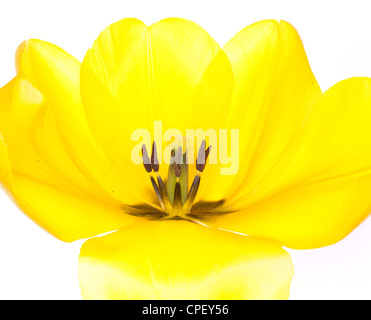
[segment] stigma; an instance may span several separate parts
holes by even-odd
[[[197,172],[190,187],[188,185],[188,163],[187,152],[183,152],[182,147],[172,150],[171,155],[171,159],[168,171],[168,175],[165,183],[159,173],[160,166],[158,159],[156,143],[155,140],[152,145],[151,155],[150,157],[145,145],[142,146],[142,158],[144,168],[148,174],[153,189],[162,211],[169,217],[181,217],[190,213],[196,197],[201,181],[201,175],[205,168],[207,159],[209,155],[211,146],[207,148],[205,140],[203,140],[198,150],[196,162],[196,168]]]

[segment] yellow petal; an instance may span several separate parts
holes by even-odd
[[[134,222],[138,219],[126,215],[121,209],[121,203],[107,196],[80,172],[64,147],[55,124],[53,115],[46,98],[26,80],[18,76],[0,90],[0,127],[3,137],[0,150],[1,154],[1,179],[15,201],[27,215],[42,227],[61,240],[70,241],[111,231]],[[10,166],[13,173],[9,177]]]
[[[41,40],[31,39],[21,43],[18,48],[16,54],[16,67],[18,76],[25,78],[36,88],[41,92],[54,100],[58,98],[63,98],[63,101],[79,101],[79,78],[75,76],[79,74],[81,64],[79,61],[60,48],[50,43]],[[62,95],[68,95],[65,97]]]
[[[185,129],[199,129],[219,128],[224,123],[229,107],[232,88],[232,73],[229,61],[225,54],[206,31],[190,21],[179,19],[166,19],[149,27],[135,19],[124,19],[106,28],[85,56],[81,70],[81,93],[88,120],[98,144],[112,162],[115,172],[126,181],[132,181],[132,188],[143,188],[143,180],[149,185],[149,181],[141,165],[133,165],[131,157],[132,148],[139,142],[130,140],[134,130],[143,128],[149,130],[154,139],[154,121],[162,121],[163,132],[173,127],[185,134]],[[158,150],[161,150],[161,139],[156,139]],[[139,194],[147,194],[144,190],[137,189]]]
[[[40,147],[41,151],[48,152],[52,163],[61,163],[60,158],[64,159],[67,155],[73,160],[74,165],[91,181],[83,186],[86,190],[95,185],[99,187],[100,191],[95,193],[97,197],[105,193],[120,202],[124,202],[129,197],[136,202],[141,201],[131,193],[131,188],[124,180],[112,171],[112,166],[100,151],[91,135],[81,101],[80,92],[80,62],[60,48],[52,44],[36,39],[24,41],[18,48],[16,55],[16,67],[18,71],[18,78],[25,79],[35,88],[40,100],[45,98],[46,102],[45,110],[38,115],[42,120],[42,124],[52,128],[54,134],[49,134],[50,143],[46,149]],[[79,174],[65,174],[70,179],[75,179]],[[11,102],[4,102],[5,106]],[[61,170],[66,171],[65,166]],[[29,115],[24,115],[26,119]]]
[[[225,175],[207,185],[200,185],[205,192],[205,196],[211,200],[230,199],[235,196],[245,194],[253,190],[255,186],[267,173],[284,151],[290,142],[300,130],[313,104],[320,95],[321,91],[311,70],[300,37],[296,31],[288,22],[268,20],[256,23],[242,30],[223,47],[231,63],[234,79],[234,87],[231,110],[229,115],[227,127],[233,129],[239,129],[239,142],[240,146],[239,163],[239,170],[237,175]]]
[[[289,294],[289,286],[293,272],[293,266],[289,255],[282,248],[271,242],[251,237],[247,237],[207,227],[186,221],[173,221],[149,222],[101,237],[90,239],[82,246],[79,265],[79,279],[83,298],[88,299],[287,299]]]
[[[99,186],[92,183],[79,169],[75,164],[75,159],[71,158],[65,146],[55,121],[55,116],[52,108],[53,104],[36,89],[27,80],[18,76],[0,90],[0,129],[8,148],[9,156],[11,164],[13,170],[19,173],[58,187],[58,188],[76,192],[84,192],[102,200],[111,201],[110,196],[104,194]]]
[[[225,216],[218,221],[218,225],[235,231],[278,240],[286,246],[296,248],[312,248],[332,244],[342,239],[367,217],[371,210],[370,192],[371,188],[371,78],[352,78],[339,83],[329,90],[317,101],[303,129],[290,144],[275,165],[253,191],[236,200],[236,207],[245,208],[242,212]]]
[[[7,147],[5,143],[1,134],[0,135],[0,183],[2,183],[6,188],[10,188],[11,178],[12,172]]]
[[[86,238],[121,228],[142,221],[138,218],[125,214],[122,208],[104,203],[90,197],[82,195],[77,195],[40,182],[18,174],[13,174],[12,183],[12,195],[19,206],[28,216],[44,229],[59,239],[65,241],[70,242],[79,239]]]

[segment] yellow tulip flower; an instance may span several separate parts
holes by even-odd
[[[137,19],[124,19],[107,27],[88,51],[82,63],[55,45],[34,39],[23,42],[16,52],[16,77],[0,90],[0,180],[19,207],[40,226],[59,239],[67,242],[92,237],[83,244],[80,255],[79,278],[83,299],[287,299],[293,271],[292,261],[282,246],[299,249],[323,247],[341,240],[367,217],[371,208],[371,78],[353,78],[340,82],[323,94],[310,68],[300,37],[289,23],[282,21],[261,21],[242,30],[222,48],[199,26],[187,20],[173,18],[163,20],[148,27]],[[210,156],[214,146],[204,140],[199,144],[194,157],[184,149],[173,149],[174,164],[156,162],[162,151],[161,141],[154,139],[139,148],[144,165],[132,162],[133,131],[143,128],[155,135],[154,124],[160,120],[165,130],[173,127],[183,134],[186,129],[239,129],[238,170],[232,174],[221,174],[222,163],[198,163],[197,158]],[[196,163],[186,165],[177,160],[185,157],[196,158]]]

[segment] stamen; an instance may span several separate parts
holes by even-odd
[[[177,178],[175,175],[174,164],[175,150],[174,148],[171,152],[171,164],[170,164],[168,169],[167,186],[167,192],[169,196],[170,202],[172,204],[174,204],[174,197],[176,182]]]
[[[174,203],[173,205],[176,211],[181,209],[182,207],[181,189],[181,186],[179,181],[177,181],[176,184],[174,194]]]
[[[158,173],[159,169],[159,163],[157,155],[157,150],[156,143],[153,141],[152,148],[151,160],[149,159],[147,150],[145,145],[143,143],[142,149],[142,153],[143,163],[145,168],[148,173],[152,172],[152,170],[157,173],[157,182],[153,177],[151,173],[150,178],[153,188],[161,206],[162,210],[166,212],[170,212],[172,205],[170,202],[168,195],[166,191],[166,188],[162,179]]]
[[[206,149],[205,154],[205,164],[206,166],[206,162],[207,160],[212,146],[211,145]]]
[[[152,170],[151,162],[150,160],[147,151],[146,147],[143,143],[142,150],[142,154],[143,164],[145,169],[149,174]]]
[[[151,162],[152,168],[154,172],[158,172],[159,170],[159,163],[157,155],[157,148],[156,143],[157,142],[153,141],[152,148],[151,158]]]
[[[207,159],[209,155],[211,147],[210,145],[205,151],[206,144],[205,140],[203,140],[200,147],[196,161],[196,168],[199,172],[203,172],[205,168]]]
[[[165,210],[165,204],[163,200],[159,189],[154,178],[151,176],[150,178],[153,188],[158,199],[160,203],[162,210],[166,211]]]
[[[182,149],[181,147],[177,150],[174,163],[174,171],[175,175],[177,178],[181,176],[181,172],[182,154]]]
[[[181,188],[182,203],[184,204],[186,200],[188,192],[188,162],[187,153],[184,153],[183,156],[183,164],[181,164],[181,175],[179,178],[179,180]]]
[[[167,211],[171,210],[172,206],[172,205],[169,198],[168,193],[167,193],[165,185],[160,175],[158,173],[157,177],[157,181],[160,193],[161,196],[164,203],[165,209],[165,211]]]
[[[199,188],[200,182],[200,176],[198,172],[194,179],[189,192],[186,200],[183,206],[183,209],[185,213],[189,213],[191,209],[196,196],[197,192]]]
[[[167,185],[166,186],[159,173],[159,163],[157,155],[157,147],[154,141],[152,145],[151,159],[149,159],[148,153],[145,145],[142,146],[142,155],[144,168],[150,175],[151,183],[163,211],[171,215],[177,216],[190,213],[199,188],[201,179],[200,175],[204,171],[209,154],[210,154],[211,146],[206,149],[206,142],[204,139],[201,143],[196,160],[196,165],[197,173],[188,192],[188,164],[187,153],[183,154],[181,146],[177,150],[173,149],[171,153],[171,163],[169,166],[167,181]],[[157,175],[157,183],[152,173],[152,169]]]

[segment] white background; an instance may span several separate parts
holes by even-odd
[[[93,41],[106,25],[126,17],[136,17],[149,24],[166,17],[181,17],[191,19],[203,27],[222,45],[237,32],[244,27],[259,20],[273,18],[289,21],[297,28],[303,40],[313,71],[323,91],[342,79],[354,76],[371,76],[371,1],[280,1],[276,0],[232,1],[205,1],[199,0],[173,1],[107,1],[39,1],[1,1],[0,10],[0,86],[5,85],[14,75],[14,53],[19,43],[28,38],[39,38],[58,45],[81,60]],[[80,299],[77,275],[77,266],[79,249],[83,241],[68,244],[54,239],[23,215],[0,190],[0,299]],[[336,245],[321,249],[301,251],[289,250],[294,262],[296,274],[291,287],[291,299],[371,299],[371,219],[368,219],[348,237]]]

